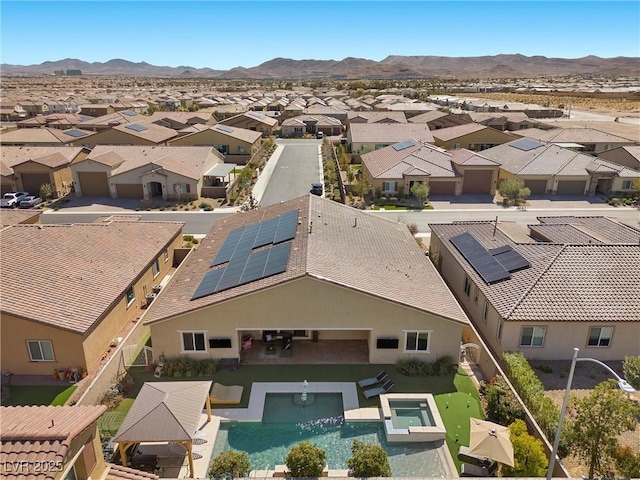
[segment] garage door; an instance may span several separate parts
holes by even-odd
[[[78,173],[82,196],[110,196],[106,172],[80,172]]]
[[[445,182],[429,181],[429,195],[455,195],[455,182]]]
[[[15,190],[10,183],[1,183],[0,186],[0,194],[2,194],[3,196],[4,193],[11,192]]]
[[[586,181],[559,181],[556,193],[559,195],[583,195],[585,191]]]
[[[117,194],[118,198],[136,198],[143,199],[143,189],[142,184],[117,184],[116,186]]]
[[[547,180],[524,180],[525,187],[529,188],[532,194],[542,194],[546,193]]]
[[[489,194],[491,190],[492,170],[464,170],[463,191],[464,194]]]
[[[51,183],[50,177],[48,173],[43,174],[39,173],[25,173],[21,175],[24,191],[26,191],[33,195],[39,195],[41,184]],[[55,194],[55,188],[53,188],[54,192]]]

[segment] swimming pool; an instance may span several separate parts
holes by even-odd
[[[354,439],[382,446],[387,452],[393,475],[401,477],[447,477],[447,470],[437,450],[438,443],[414,443],[390,444],[386,440],[383,422],[345,422],[342,407],[342,394],[322,393],[310,395],[303,406],[292,394],[268,393],[265,398],[263,422],[222,422],[213,449],[212,458],[224,451],[230,449],[248,452],[252,470],[273,469],[276,465],[284,464],[289,449],[300,441],[307,440],[326,450],[328,469],[347,469],[347,461],[351,456],[351,446]]]

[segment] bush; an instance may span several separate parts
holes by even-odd
[[[535,367],[541,372],[549,374],[553,372],[553,370],[550,366],[542,364]]]
[[[526,425],[523,420],[517,420],[509,425],[510,437],[514,450],[514,466],[503,465],[502,476],[507,477],[544,477],[548,464],[542,441],[528,434]]]
[[[488,419],[496,423],[503,425],[509,425],[519,419],[525,419],[525,413],[516,396],[514,395],[506,381],[501,375],[496,375],[489,383],[484,390],[484,396],[486,401],[487,415]]]
[[[189,242],[193,243],[194,239],[194,236],[192,235],[183,235],[183,241],[188,242]]]
[[[614,451],[612,456],[619,475],[624,478],[640,478],[640,454],[634,454],[632,449],[627,446],[623,447],[619,447]]]
[[[386,451],[379,445],[368,444],[356,439],[351,445],[352,457],[347,460],[347,464],[350,469],[349,475],[355,477],[391,477],[391,469],[389,465]]]
[[[415,236],[419,231],[418,227],[416,223],[409,223],[408,222],[407,227],[411,234]]]
[[[232,450],[228,450],[215,457],[211,463],[209,470],[209,478],[234,478],[245,477],[251,469],[251,465],[247,453]]]
[[[623,364],[623,376],[636,390],[640,390],[640,356],[625,356]]]
[[[173,377],[213,376],[218,371],[218,362],[213,359],[208,359],[196,360],[186,357],[177,357],[173,358],[165,359],[165,365],[164,372],[166,376]]]
[[[442,376],[456,372],[456,366],[451,356],[443,356],[432,363],[428,363],[417,359],[400,359],[396,361],[395,366],[398,371],[407,376],[434,376],[438,375]]]
[[[289,470],[292,477],[320,477],[326,463],[326,451],[307,441],[301,441],[290,449],[287,455],[285,462]]]

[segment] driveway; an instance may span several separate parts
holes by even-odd
[[[321,140],[293,140],[277,139],[276,144],[284,147],[278,159],[265,190],[259,202],[261,208],[309,194],[312,182],[323,182],[323,176],[320,150],[321,146]]]

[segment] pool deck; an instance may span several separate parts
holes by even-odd
[[[252,384],[248,408],[232,408],[212,409],[211,421],[207,421],[207,415],[203,412],[197,433],[198,440],[194,441],[194,478],[208,478],[208,468],[221,421],[261,422],[266,393],[283,393],[302,394],[303,388],[301,382],[257,382]],[[377,407],[360,408],[356,382],[309,382],[306,389],[307,394],[320,393],[342,393],[345,421],[383,421],[382,409]],[[167,444],[140,444],[140,452],[158,455],[158,466],[162,467],[160,478],[189,478],[188,461],[184,455],[180,455]],[[273,470],[253,470],[249,478],[261,478],[286,477],[285,465],[278,465]],[[437,449],[440,457],[450,472],[455,472],[451,478],[457,478],[456,468],[444,442]],[[348,470],[329,470],[327,476],[335,478],[348,478]]]

